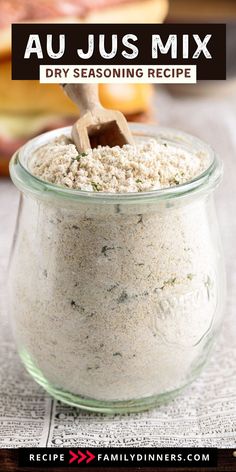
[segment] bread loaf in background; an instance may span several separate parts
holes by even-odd
[[[1,98],[0,107],[0,175],[8,175],[8,162],[13,152],[26,141],[36,135],[51,129],[72,124],[78,115],[78,110],[65,95],[58,85],[50,84],[41,84],[37,81],[11,81],[11,23],[22,22],[94,23],[123,23],[161,23],[165,19],[168,9],[168,0],[42,0],[38,2],[33,2],[29,0],[1,0],[0,33],[0,94]],[[139,121],[144,120],[149,115],[152,89],[151,84],[108,84],[100,85],[99,90],[101,102],[106,107],[121,110],[129,120]]]

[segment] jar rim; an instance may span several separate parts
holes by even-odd
[[[220,182],[223,170],[223,164],[213,149],[205,142],[187,133],[172,128],[162,127],[152,124],[129,123],[134,136],[141,138],[153,138],[164,142],[168,141],[175,145],[189,150],[193,147],[197,149],[208,153],[210,157],[210,164],[206,170],[190,181],[174,186],[142,192],[127,192],[121,193],[99,192],[94,192],[83,190],[72,189],[47,182],[33,175],[27,167],[27,163],[29,154],[35,151],[38,147],[43,145],[61,135],[70,136],[71,126],[56,129],[42,134],[32,139],[15,152],[10,162],[10,174],[13,182],[22,192],[27,191],[39,196],[52,194],[57,197],[93,203],[138,203],[156,200],[164,200],[180,198],[204,190],[214,189]]]

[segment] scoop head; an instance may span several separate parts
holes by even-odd
[[[126,120],[122,113],[118,111],[113,111],[100,108],[83,115],[74,125],[72,131],[72,138],[79,152],[85,152],[90,148],[95,148],[99,146],[109,146],[111,147],[118,146],[122,147],[126,144],[130,144],[134,145],[134,141]]]

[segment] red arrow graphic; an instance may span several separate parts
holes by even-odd
[[[93,455],[90,451],[86,450],[86,454],[89,456],[87,460],[86,461],[87,464],[93,460],[94,459],[95,459],[94,453]]]
[[[78,449],[78,454],[80,457],[79,461],[78,459],[78,464],[80,464],[83,460],[87,459],[87,457],[84,453],[79,450]]]
[[[74,453],[74,452],[70,450],[69,453],[72,457],[71,458],[69,461],[69,464],[73,463],[74,461],[78,459],[78,455]]]
[[[69,464],[73,463],[74,461],[78,459],[77,463],[79,464],[85,460],[86,460],[86,464],[87,464],[96,458],[93,453],[89,452],[91,451],[86,450],[86,454],[79,450],[78,449],[77,454],[75,453],[71,450],[69,450],[69,454],[72,456],[69,461]],[[87,457],[86,455],[87,453]]]

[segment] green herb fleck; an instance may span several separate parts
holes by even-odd
[[[117,303],[123,303],[127,300],[128,296],[127,292],[124,290],[123,290],[117,300]]]
[[[136,183],[143,183],[141,179],[136,179]]]
[[[101,191],[102,189],[101,185],[93,181],[92,180],[91,184],[93,188],[94,191]]]
[[[75,157],[72,158],[73,161],[78,160],[76,161],[80,161],[81,157],[84,157],[88,155],[84,152],[83,152],[81,153],[80,153]]]
[[[189,273],[187,276],[188,279],[191,280],[193,279],[194,275],[194,274]]]
[[[176,278],[176,277],[172,278],[171,278],[166,281],[163,282],[163,285],[159,288],[162,290],[167,286],[174,286],[175,283],[177,279]]]
[[[174,285],[176,281],[176,277],[173,278],[168,281],[171,285]]]
[[[102,247],[101,253],[104,254],[105,258],[106,257],[108,256],[107,251],[113,250],[116,248],[114,247],[109,247],[105,245],[105,246]]]
[[[117,283],[115,284],[110,286],[107,290],[107,292],[111,292],[112,291],[120,285]]]
[[[71,303],[71,307],[75,310],[79,311],[79,312],[83,313],[85,312],[85,308],[82,306],[76,303],[75,300],[71,300],[70,305]]]
[[[112,356],[118,356],[122,357],[122,354],[120,352],[116,352],[112,354],[114,355]]]
[[[178,176],[176,176],[173,178],[173,182],[175,185],[179,185],[180,184]]]

